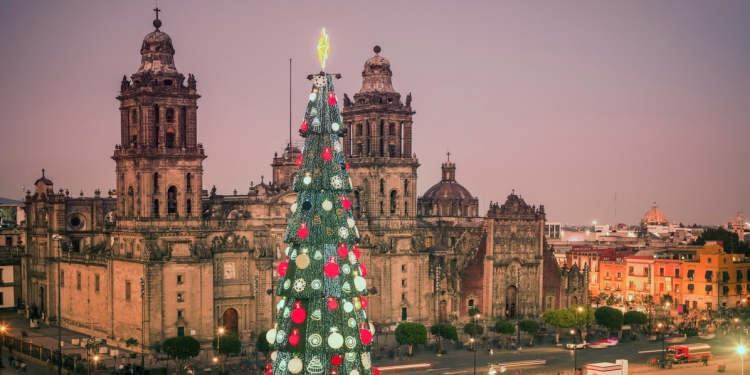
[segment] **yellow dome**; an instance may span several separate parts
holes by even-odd
[[[653,207],[645,214],[642,220],[642,223],[652,225],[666,225],[668,222],[665,215],[662,211],[658,209],[656,203],[654,203]]]

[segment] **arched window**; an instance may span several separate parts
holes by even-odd
[[[392,214],[396,213],[397,205],[397,192],[396,190],[392,190],[390,194],[390,213]]]
[[[360,193],[357,189],[354,192],[354,210],[355,218],[359,219],[360,211]]]
[[[154,105],[153,110],[153,124],[151,134],[152,132],[154,141],[152,145],[153,146],[159,146],[160,141],[159,140],[159,130],[160,114],[160,110],[158,105]]]
[[[189,198],[186,202],[186,213],[187,217],[190,217],[192,214],[192,200],[190,199]]]
[[[153,204],[153,217],[158,218],[159,216],[159,201],[158,199],[154,199]]]
[[[386,134],[384,134],[385,130],[385,124],[383,120],[381,120],[379,124],[379,130],[378,128],[379,136],[382,137]]]
[[[177,189],[175,186],[171,186],[168,190],[167,196],[168,210],[168,214],[176,214],[177,212],[177,201],[176,197],[177,193]]]
[[[379,202],[380,206],[380,214],[383,215],[384,215],[384,202],[382,201]]]
[[[158,172],[155,172],[153,175],[153,189],[154,193],[158,193],[159,191],[159,176]]]
[[[389,123],[388,130],[388,135],[392,136],[395,135],[396,135],[396,128],[395,123]]]
[[[404,216],[408,217],[409,216],[408,205],[408,201],[405,201],[404,204]]]
[[[166,133],[166,148],[174,148],[175,144],[175,131],[174,127],[171,126],[167,128]]]
[[[410,197],[409,190],[409,180],[407,179],[405,180],[404,181],[404,196],[408,197],[409,195]]]
[[[128,189],[126,215],[128,217],[133,217],[134,213],[134,191],[132,186],[131,185]]]
[[[171,123],[173,123],[175,120],[175,113],[173,108],[167,108],[165,114],[165,118],[166,122]]]
[[[187,173],[186,178],[186,188],[187,192],[191,192],[192,190],[192,181],[193,177],[191,173]]]
[[[355,135],[357,136],[361,136],[363,135],[362,133],[363,131],[362,124],[357,124],[356,127]]]
[[[187,132],[186,128],[187,122],[187,111],[186,107],[182,107],[180,111],[179,120],[179,130],[180,146],[185,147],[187,146]]]
[[[384,194],[385,187],[384,184],[384,179],[381,179],[380,181],[380,185],[379,192],[382,197]]]

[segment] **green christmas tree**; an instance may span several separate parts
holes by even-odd
[[[346,134],[338,107],[331,75],[322,72],[310,77],[313,84],[300,134],[306,140],[297,164],[300,168],[293,186],[298,198],[291,208],[292,213],[284,241],[290,245],[285,249],[286,260],[280,263],[277,270],[280,277],[276,292],[282,298],[277,307],[278,311],[274,327],[267,332],[266,337],[272,348],[271,362],[267,375],[307,374],[376,375],[380,372],[372,366],[370,354],[374,328],[368,321],[366,312],[368,291],[365,279],[367,269],[359,262],[360,252],[356,247],[359,237],[347,193],[353,190],[343,152],[342,139]],[[325,43],[325,54],[327,58],[327,36],[321,33],[321,44]]]

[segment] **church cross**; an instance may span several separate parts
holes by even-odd
[[[41,177],[44,177],[45,171],[45,169],[42,169],[43,176]]]
[[[156,13],[156,18],[158,21],[158,14],[161,10],[158,7],[158,5],[154,10]]]
[[[451,153],[448,151],[447,153],[448,161],[450,161],[450,157]]]

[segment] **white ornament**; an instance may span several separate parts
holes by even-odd
[[[296,202],[292,204],[291,207],[291,211],[292,213],[296,212],[297,207],[297,203]]]
[[[276,329],[274,328],[275,329],[270,329],[266,334],[266,340],[270,343],[268,344],[273,344],[275,340],[276,333]]]
[[[349,252],[348,258],[350,263],[355,264],[357,261],[356,254],[355,256],[354,252]]]
[[[316,87],[321,88],[325,86],[326,84],[326,77],[323,75],[315,75],[312,81]]]
[[[365,290],[366,288],[366,280],[361,276],[356,276],[354,279],[354,285],[356,290],[361,292]]]
[[[318,334],[314,334],[309,337],[308,341],[311,346],[316,347],[320,346],[322,343],[322,337]]]
[[[337,141],[335,141],[333,145],[334,150],[337,152],[341,152],[343,148],[341,142]]]
[[[349,232],[348,228],[344,227],[340,227],[338,231],[339,236],[343,239],[345,239],[349,236]]]
[[[282,330],[278,330],[278,331],[276,334],[276,340],[278,343],[282,343],[284,341],[285,337],[285,332]]]
[[[326,199],[327,200],[324,200],[322,204],[322,208],[326,211],[330,211],[332,209],[333,205],[331,201]]]
[[[360,375],[359,371],[356,369],[354,369],[350,371],[349,375]]]
[[[349,318],[347,322],[350,328],[356,328],[356,320],[353,318]]]
[[[343,284],[342,289],[344,292],[349,293],[351,292],[351,287],[349,282],[348,281]]]
[[[297,357],[296,357],[289,361],[289,362],[287,367],[290,372],[294,374],[300,373],[302,371],[303,365],[302,360]]]
[[[315,101],[317,96],[316,93],[312,92],[314,93],[310,93],[309,97],[309,101]]]
[[[271,353],[271,357],[272,361],[276,361],[278,355],[278,351],[274,351]]]
[[[343,182],[339,176],[335,176],[331,177],[331,184],[333,188],[339,189],[343,186]]]
[[[307,175],[303,178],[303,182],[305,185],[309,185],[311,182],[311,177],[308,175]]]
[[[292,248],[288,247],[285,250],[285,256],[289,256],[291,249]]]
[[[332,332],[328,337],[327,342],[330,347],[334,349],[338,349],[342,347],[344,343],[344,340],[342,335],[337,332]]]
[[[343,308],[345,312],[349,313],[353,311],[354,307],[352,303],[347,301],[347,302],[344,303]]]
[[[353,218],[348,218],[347,220],[347,224],[349,228],[353,228],[355,226],[355,222]]]
[[[281,299],[277,305],[277,310],[281,310],[284,306],[285,305],[285,301],[283,298],[282,301]]]
[[[321,122],[320,121],[317,117],[315,117],[312,122],[313,128],[316,131],[320,129]]]
[[[375,333],[375,328],[373,324],[371,323],[369,323],[369,329],[374,336]]]
[[[331,124],[331,128],[334,132],[338,132],[339,128],[340,130],[340,125],[337,123],[335,122]]]
[[[341,268],[342,272],[345,274],[349,274],[351,271],[351,269],[349,265],[348,264],[344,264]]]
[[[355,347],[356,343],[356,339],[355,338],[351,336],[347,336],[346,340],[345,341],[346,346],[351,349]]]
[[[345,354],[345,357],[347,361],[351,362],[355,361],[356,357],[356,353],[352,352],[349,352]]]
[[[288,290],[291,285],[291,281],[287,279],[284,283],[284,288]]]
[[[316,251],[313,258],[317,260],[319,260],[323,259],[322,254],[319,250],[316,250]]]
[[[317,320],[317,321],[321,320],[322,314],[320,309],[317,309],[312,312],[311,316],[313,320]]]
[[[290,312],[289,308],[285,308],[283,312],[283,316],[284,318],[288,318],[290,316]]]
[[[365,353],[361,353],[361,362],[365,370],[369,370],[371,366],[371,358],[369,353],[367,352],[363,352]]]
[[[322,286],[322,284],[320,280],[316,279],[311,282],[311,287],[315,290],[319,290]]]
[[[310,116],[313,116],[311,117],[317,116],[318,113],[316,108],[312,108],[310,112]]]
[[[306,285],[306,281],[304,279],[300,278],[296,280],[294,284],[294,290],[299,293],[300,293],[305,290]]]
[[[351,187],[353,186],[350,176],[348,179],[349,186]]]

